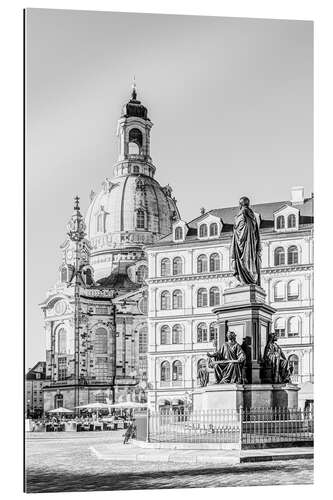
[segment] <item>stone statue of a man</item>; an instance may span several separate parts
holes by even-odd
[[[240,345],[236,341],[236,336],[234,332],[227,332],[227,341],[222,345],[220,349],[213,353],[207,353],[207,356],[211,359],[209,365],[214,368],[216,381],[217,384],[232,383],[243,383],[243,368],[246,358],[245,354]]]
[[[253,211],[250,207],[250,200],[246,197],[241,197],[239,204],[240,211],[235,218],[232,242],[231,251],[231,255],[233,274],[242,285],[255,284],[260,285],[261,247],[259,229],[256,217]]]
[[[265,348],[263,359],[265,367],[270,368],[271,370],[271,375],[272,383],[286,383],[290,382],[290,378],[292,373],[292,368],[289,362],[286,358],[281,348],[277,343],[277,337],[276,333],[273,333],[268,336],[268,341]]]

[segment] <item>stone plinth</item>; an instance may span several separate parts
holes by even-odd
[[[223,305],[214,308],[213,311],[217,316],[217,322],[220,327],[219,329],[218,348],[225,342],[225,332],[227,329],[236,333],[237,342],[241,345],[246,355],[247,360],[246,365],[246,378],[248,383],[257,384],[261,382],[260,373],[260,365],[271,327],[272,315],[276,312],[274,308],[265,303],[266,293],[262,288],[256,285],[248,285],[244,286],[238,286],[234,288],[226,289],[223,294]]]
[[[193,409],[195,410],[236,409],[243,405],[243,395],[244,387],[240,384],[215,384],[193,390]]]
[[[227,409],[234,410],[238,410],[241,406],[244,408],[298,408],[298,393],[299,389],[297,385],[291,384],[215,384],[193,390],[193,407],[194,411],[199,410]]]

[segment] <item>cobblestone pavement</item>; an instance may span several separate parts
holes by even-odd
[[[103,445],[118,446],[123,432],[114,432],[97,432],[65,434],[29,434],[26,441],[26,489],[28,493],[69,491],[116,490],[209,487],[307,484],[313,484],[313,460],[307,459],[227,465],[206,465],[184,464],[164,463],[99,460],[91,451],[92,447]]]

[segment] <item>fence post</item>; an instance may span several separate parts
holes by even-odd
[[[147,409],[147,415],[146,432],[146,442],[149,442],[149,427],[150,411],[148,407]]]
[[[239,408],[239,437],[240,449],[242,449],[242,444],[243,426],[243,408],[241,405]]]

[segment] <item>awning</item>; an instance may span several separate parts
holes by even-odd
[[[163,399],[159,399],[158,402],[158,406],[170,406],[171,404],[170,400],[165,399],[161,398]]]
[[[172,405],[175,406],[184,406],[184,401],[182,400],[177,398],[173,398],[172,401]]]

